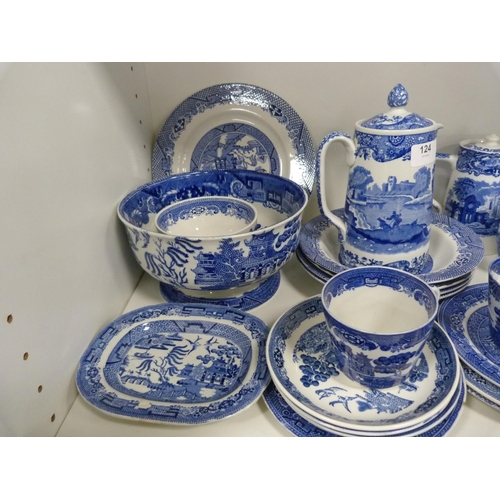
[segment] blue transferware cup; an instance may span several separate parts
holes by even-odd
[[[339,369],[352,380],[372,389],[383,389],[398,385],[406,378],[419,362],[420,356],[430,333],[438,310],[439,300],[439,291],[416,276],[407,272],[383,266],[368,266],[349,269],[334,276],[325,285],[322,291],[322,300],[327,327],[332,338]]]
[[[493,340],[500,346],[500,257],[491,262],[488,269],[488,287],[489,291],[488,300],[488,306],[490,322],[490,333]]]

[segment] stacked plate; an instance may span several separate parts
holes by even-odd
[[[337,436],[400,436],[445,435],[459,417],[466,393],[462,370],[457,353],[452,342],[437,322],[415,368],[401,385],[387,389],[369,389],[351,380],[338,370],[330,336],[326,328],[320,296],[315,296],[298,304],[281,316],[271,329],[266,346],[266,358],[274,385],[267,390],[264,397],[274,415],[290,430],[297,435],[297,422],[311,426],[321,433]]]
[[[440,291],[442,300],[452,297],[466,288],[471,280],[473,271],[480,263],[484,255],[484,246],[479,236],[471,229],[454,219],[444,215],[433,213],[432,221],[428,264],[420,276],[424,281],[437,287]],[[296,256],[308,273],[321,282],[326,282],[335,274],[348,268],[339,262],[340,245],[338,239],[338,231],[325,216],[318,216],[309,221],[302,229],[299,237],[300,241]],[[338,216],[343,216],[343,208],[334,211]]]
[[[469,392],[494,408],[500,410],[500,347],[491,337],[489,324],[488,301],[488,283],[483,283],[469,286],[455,296],[444,301],[440,306],[437,319],[439,323],[453,341],[460,359]]]

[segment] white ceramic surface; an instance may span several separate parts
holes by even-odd
[[[257,224],[257,213],[252,204],[236,198],[213,196],[214,197],[193,198],[180,201],[166,207],[158,213],[155,219],[155,225],[159,231],[169,235],[185,237],[196,237],[201,238],[227,236],[248,232],[254,229]]]

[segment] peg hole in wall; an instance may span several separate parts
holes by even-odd
[[[138,94],[135,94],[135,98],[137,99],[138,98]]]
[[[43,389],[43,387],[44,386],[40,385],[38,387],[38,393],[41,393]]]
[[[143,145],[144,149],[146,149],[146,145]]]
[[[51,422],[54,422],[56,418],[55,414],[52,414],[51,418]]]
[[[142,120],[139,120],[139,122],[142,126]]]
[[[133,71],[133,66],[131,66],[131,71]]]
[[[28,360],[29,356],[29,353],[27,352],[25,352],[23,356],[23,360]]]
[[[11,315],[10,313],[7,317],[7,323],[10,323],[8,324],[12,323],[13,319],[12,313]]]

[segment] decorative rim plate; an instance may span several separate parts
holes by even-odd
[[[426,421],[445,408],[454,394],[460,379],[460,367],[457,354],[452,342],[436,322],[418,363],[403,384],[388,389],[372,390],[355,383],[338,370],[331,346],[331,340],[325,324],[321,299],[319,295],[299,303],[281,316],[272,327],[267,342],[266,355],[271,377],[278,390],[305,412],[323,420],[354,430],[381,429],[396,430]]]
[[[314,425],[328,432],[332,432],[341,436],[348,437],[411,437],[420,434],[437,426],[453,412],[458,404],[463,404],[465,398],[463,393],[466,391],[464,378],[461,374],[461,381],[454,394],[445,408],[430,419],[424,422],[397,430],[393,431],[354,431],[333,425],[307,414],[295,405],[283,395],[282,396],[292,410]]]
[[[259,398],[270,380],[265,357],[265,345],[269,329],[259,318],[235,309],[211,305],[189,304],[158,304],[137,309],[121,316],[103,328],[93,340],[81,358],[76,377],[77,387],[83,398],[101,411],[123,418],[173,424],[201,424],[229,417],[247,408]]]
[[[326,283],[333,275],[325,271],[313,262],[311,262],[299,247],[296,251],[297,259],[309,275],[321,283]],[[450,284],[444,285],[440,284],[434,285],[440,290],[440,300],[444,300],[455,295],[467,287],[472,278],[472,273],[469,273],[463,278],[458,279]]]
[[[263,395],[264,400],[269,409],[281,424],[289,431],[296,436],[301,437],[341,437],[340,435],[326,431],[317,427],[296,413],[288,404],[276,388],[274,384],[270,383]],[[456,422],[462,411],[466,393],[462,386],[460,395],[461,399],[454,408],[453,412],[436,426],[414,437],[444,437],[451,429]]]
[[[260,282],[255,286],[236,288],[228,290],[214,291],[205,291],[197,295],[189,295],[171,285],[160,283],[160,292],[163,298],[168,302],[186,303],[191,302],[196,303],[218,305],[226,307],[233,307],[243,311],[247,311],[257,307],[270,300],[278,291],[281,279],[279,270],[278,272],[266,279]],[[245,288],[251,288],[246,291]]]
[[[464,363],[461,363],[468,388],[473,395],[478,396],[478,395],[483,396],[479,399],[496,409],[500,411],[500,388],[487,380]]]
[[[292,107],[276,94],[257,86],[239,83],[227,83],[209,87],[195,93],[181,103],[166,120],[155,142],[152,159],[152,179],[157,180],[177,173],[201,170],[226,169],[244,169],[257,170],[287,177],[301,185],[310,196],[315,178],[315,149],[307,127]]]
[[[471,229],[453,218],[441,214],[433,213],[431,231],[429,252],[434,262],[433,271],[419,275],[425,282],[435,284],[457,279],[473,271],[480,263],[484,255],[484,245],[480,237]],[[303,227],[299,235],[299,245],[305,256],[314,263],[327,271],[336,274],[348,268],[340,263],[338,257],[340,246],[338,240],[338,231],[325,216],[320,215],[314,218]],[[333,212],[340,216],[344,213],[344,209],[338,209]]]
[[[477,373],[489,381],[500,386],[500,347],[495,343],[490,334],[489,324],[488,301],[489,292],[487,282],[466,287],[463,291],[451,298],[443,301],[438,310],[437,320],[452,339],[461,360]]]

